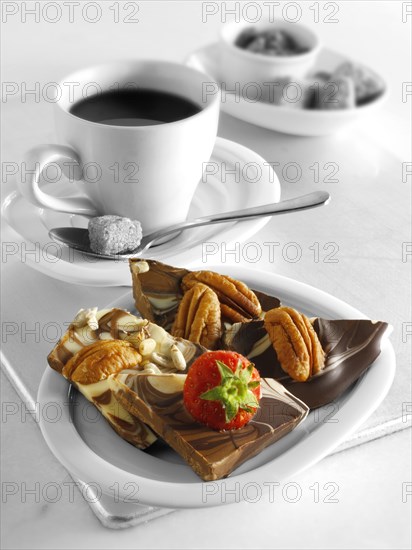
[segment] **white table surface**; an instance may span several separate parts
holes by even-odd
[[[327,210],[302,213],[299,218],[284,217],[273,220],[251,241],[261,244],[271,241],[299,243],[304,253],[298,263],[287,262],[278,252],[273,261],[264,256],[254,267],[272,271],[316,285],[359,308],[372,318],[387,320],[395,327],[392,339],[397,355],[397,375],[389,395],[367,424],[374,437],[385,434],[381,439],[335,454],[289,482],[299,483],[303,498],[294,505],[280,496],[272,503],[264,498],[259,502],[205,510],[185,510],[121,532],[104,530],[78,492],[74,491],[74,502],[65,492],[56,504],[29,496],[22,502],[22,482],[28,487],[69,480],[66,470],[53,458],[32,419],[13,415],[2,422],[2,482],[17,483],[20,491],[2,502],[2,543],[4,548],[236,548],[407,548],[410,543],[410,496],[402,499],[402,490],[410,492],[410,429],[388,435],[407,426],[402,420],[402,406],[410,401],[410,340],[401,333],[410,321],[410,262],[401,262],[402,242],[410,242],[410,182],[402,182],[402,162],[410,161],[409,119],[411,102],[402,103],[402,83],[410,81],[409,29],[402,21],[402,2],[340,2],[339,11],[340,23],[314,25],[325,44],[378,69],[391,85],[390,101],[379,115],[339,135],[324,139],[297,138],[270,132],[222,115],[219,135],[243,143],[274,163],[282,184],[282,197],[326,188],[334,198]],[[65,17],[55,24],[12,16],[2,30],[3,81],[28,84],[56,81],[75,68],[119,57],[146,57],[182,60],[190,51],[215,40],[221,21],[218,15],[202,23],[202,2],[139,3],[139,24],[114,24],[110,3],[102,3],[102,19],[94,25],[77,18],[72,24]],[[125,288],[72,287],[31,270],[15,256],[2,264],[3,284],[2,321],[44,325],[47,321],[66,322],[82,305],[105,305],[125,293]],[[24,105],[18,95],[2,106],[2,161],[20,162],[24,151],[38,142],[53,141],[52,105],[30,99]],[[10,362],[18,361],[33,370],[34,383],[40,379],[51,344],[29,336],[24,343],[21,333],[6,341],[3,348]],[[337,162],[339,183],[313,182],[312,163]],[[334,242],[339,246],[336,263],[314,262],[309,246]],[[326,482],[338,484],[337,503],[315,503],[310,487],[319,482],[321,500],[326,496],[322,488]],[[282,179],[282,167],[289,162],[297,162],[303,169],[303,181],[293,184]],[[2,374],[2,402],[20,402]],[[5,226],[2,236],[4,242],[18,241],[16,235]],[[310,23],[314,16],[305,6],[302,21]]]

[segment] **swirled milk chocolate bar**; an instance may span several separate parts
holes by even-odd
[[[187,375],[182,374],[136,375],[136,373],[121,372],[110,378],[110,385],[117,399],[128,412],[146,424],[169,444],[191,467],[203,480],[207,481],[220,479],[226,477],[239,466],[288,433],[304,420],[308,413],[308,407],[286,390],[283,386],[272,379],[262,379],[262,396],[259,410],[249,423],[240,429],[220,432],[211,429],[195,421],[187,411],[183,401],[183,386]]]

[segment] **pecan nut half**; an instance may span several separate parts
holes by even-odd
[[[66,364],[63,369],[62,374],[68,379],[73,382],[84,385],[92,384],[108,378],[112,374],[116,373],[124,369],[133,368],[142,361],[142,357],[136,349],[130,342],[118,340],[102,340],[83,348],[72,357]]]
[[[221,322],[219,301],[215,293],[207,286],[200,283],[196,283],[185,293],[181,301],[170,333],[175,337],[184,338],[194,343],[198,343],[209,349],[214,349],[221,337]]]
[[[313,375],[319,372],[324,368],[325,362],[325,355],[317,335],[309,319],[303,314],[290,307],[280,307],[271,310],[265,314],[264,324],[283,370],[293,379],[300,382],[305,382]]]
[[[259,317],[262,311],[261,305],[257,297],[253,291],[249,289],[247,285],[228,276],[209,271],[200,271],[196,272],[192,272],[183,277],[182,282],[183,291],[186,291],[199,282],[205,284],[216,293],[220,304],[222,320],[226,320],[233,323],[238,322],[244,322]]]

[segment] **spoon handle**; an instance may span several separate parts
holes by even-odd
[[[154,241],[165,236],[191,228],[220,223],[263,217],[266,215],[272,215],[312,208],[325,204],[330,200],[330,194],[324,191],[316,191],[305,195],[275,203],[234,211],[202,217],[171,226],[166,230],[160,230],[144,237],[139,248],[141,253],[148,248]]]

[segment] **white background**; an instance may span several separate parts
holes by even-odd
[[[312,2],[302,3],[303,21],[315,28],[324,43],[376,69],[390,85],[390,98],[382,113],[345,134],[325,140],[307,140],[274,134],[223,116],[219,135],[239,141],[273,161],[276,156],[309,164],[324,154],[337,158],[349,176],[334,193],[353,207],[353,215],[336,213],[336,235],[331,220],[319,229],[339,240],[344,257],[338,266],[314,266],[310,260],[293,265],[280,262],[276,265],[259,264],[256,268],[267,268],[309,282],[350,302],[374,318],[385,318],[395,326],[394,343],[398,358],[398,374],[392,392],[378,412],[381,422],[400,417],[401,403],[411,398],[407,390],[410,379],[410,360],[398,327],[411,319],[407,288],[408,266],[394,260],[401,241],[397,219],[408,220],[408,195],[400,184],[400,162],[410,160],[409,122],[410,104],[402,102],[402,82],[410,82],[410,25],[402,23],[402,2],[339,2],[339,24],[313,23]],[[264,497],[258,502],[205,510],[182,511],[135,528],[115,533],[103,528],[77,492],[73,503],[65,494],[58,503],[36,502],[29,495],[24,503],[19,493],[5,502],[2,511],[3,543],[4,548],[216,548],[407,548],[410,544],[411,497],[402,499],[402,492],[410,481],[410,431],[404,431],[332,456],[290,481],[299,484],[303,497],[295,504],[278,495],[272,504]],[[181,61],[193,50],[216,40],[222,21],[222,11],[202,22],[202,2],[139,2],[138,23],[113,23],[112,2],[101,2],[102,18],[95,24],[84,21],[78,8],[70,24],[67,9],[62,6],[62,19],[55,23],[22,19],[22,3],[4,2],[19,11],[2,22],[2,80],[16,85],[19,91],[2,105],[6,121],[2,126],[4,160],[19,161],[26,149],[41,140],[53,140],[52,106],[28,100],[29,106],[23,105],[20,90],[60,80],[64,75],[82,66],[122,58],[157,58]],[[8,318],[22,320],[46,313],[49,299],[59,305],[61,317],[69,320],[76,298],[92,295],[94,302],[104,305],[120,294],[116,289],[74,289],[31,271],[15,259],[4,267],[9,287],[3,289]],[[51,455],[33,421],[15,416],[2,424],[2,481],[26,482],[27,486],[68,479],[66,472]],[[268,241],[275,231],[290,233],[295,241],[308,229],[297,220],[296,226],[272,223],[254,240]],[[338,484],[337,504],[322,502],[326,495],[322,488],[328,481]],[[371,240],[377,235],[380,242],[362,246],[356,241],[363,222],[368,227]],[[2,401],[17,400],[13,390],[5,380],[2,389]],[[311,486],[319,482],[321,501],[316,504]],[[37,106],[45,114],[41,124],[34,126]],[[282,181],[284,196],[305,189],[290,188]],[[27,348],[28,369],[36,350]],[[374,210],[366,217],[369,203]],[[56,14],[50,6],[49,19]],[[124,3],[119,3],[121,19]],[[19,301],[19,295],[32,296]]]

